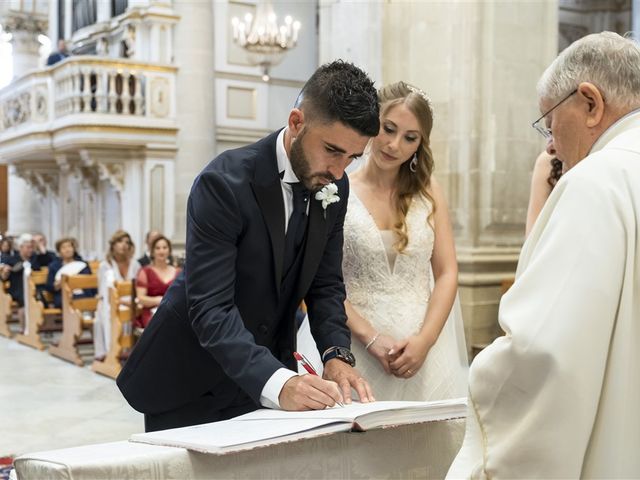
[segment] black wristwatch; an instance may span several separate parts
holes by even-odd
[[[345,347],[330,347],[323,355],[322,362],[325,363],[329,360],[335,358],[339,359],[353,367],[355,367],[356,363],[355,357],[350,350]]]

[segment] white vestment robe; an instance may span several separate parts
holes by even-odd
[[[470,370],[467,429],[463,445],[446,478],[640,478],[640,114],[638,110],[619,120],[598,139],[588,156],[563,176],[550,196],[522,250],[514,284],[500,302],[499,322],[506,334],[496,340],[475,358]]]

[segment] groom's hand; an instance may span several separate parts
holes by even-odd
[[[351,395],[351,388],[355,389],[361,402],[365,403],[375,401],[375,399],[368,383],[359,373],[359,372],[348,364],[339,359],[335,358],[325,362],[323,377],[328,380],[331,380],[337,383],[341,390],[344,403],[348,404],[352,402]]]
[[[340,390],[335,382],[323,379],[315,375],[298,375],[290,378],[284,385],[280,393],[279,398],[280,407],[284,410],[289,411],[320,410],[329,407],[333,407],[336,403],[344,401],[343,400]]]

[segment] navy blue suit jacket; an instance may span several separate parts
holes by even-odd
[[[284,366],[296,367],[292,356],[296,340],[295,312],[303,298],[308,308],[312,333],[321,352],[331,346],[351,346],[344,307],[345,293],[342,274],[343,225],[349,189],[346,175],[336,183],[341,201],[330,205],[324,213],[319,200],[310,199],[308,230],[295,292],[286,300],[280,299],[285,240],[285,212],[275,150],[277,132],[252,145],[223,153],[208,165],[195,180],[188,200],[186,262],[183,272],[173,283],[117,379],[117,383],[124,396],[136,410],[149,414],[162,413],[190,403],[209,392],[221,409],[231,405],[241,389],[258,405],[261,392],[266,382],[276,370]]]

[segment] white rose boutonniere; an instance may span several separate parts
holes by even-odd
[[[335,183],[331,183],[326,185],[319,191],[315,195],[315,199],[321,201],[325,219],[326,219],[326,210],[329,204],[340,202],[340,197],[337,195],[338,189],[337,185]]]

